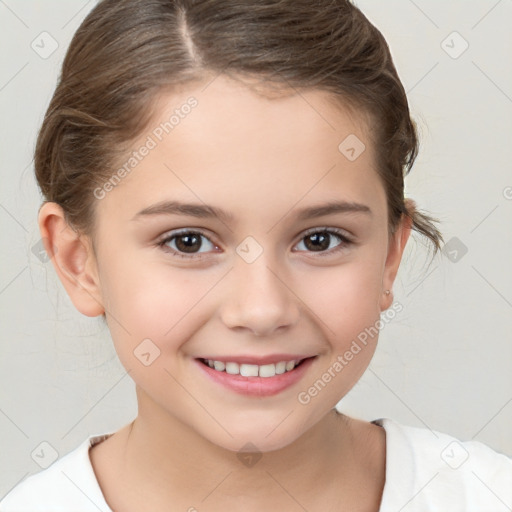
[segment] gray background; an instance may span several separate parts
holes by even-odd
[[[388,40],[400,76],[408,93],[413,115],[419,124],[422,148],[414,169],[406,181],[406,195],[439,219],[448,246],[429,268],[425,243],[411,238],[394,289],[395,297],[405,308],[381,332],[378,349],[366,374],[338,406],[344,413],[368,420],[387,416],[405,424],[446,432],[462,440],[478,440],[512,457],[512,339],[510,333],[512,314],[512,66],[512,1],[358,0],[357,4]],[[136,416],[134,385],[118,361],[104,323],[80,315],[72,305],[49,262],[41,261],[31,249],[41,240],[36,221],[41,199],[33,177],[32,152],[36,135],[57,80],[60,64],[74,31],[96,2],[0,0],[0,36],[2,51],[0,75],[0,104],[2,113],[0,215],[1,239],[0,310],[1,314],[0,387],[0,497],[27,475],[39,471],[55,450],[60,456],[70,451],[89,435],[118,429]],[[59,43],[56,52],[44,59],[30,46],[33,40],[43,50],[40,35],[45,30]],[[470,45],[462,55],[463,40],[450,34],[455,31]],[[44,51],[51,50],[50,39],[45,39]]]

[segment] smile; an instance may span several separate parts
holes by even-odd
[[[213,359],[198,358],[194,360],[201,373],[206,376],[208,380],[220,386],[224,389],[228,389],[238,394],[256,397],[266,397],[276,395],[298,383],[304,376],[317,357],[316,356],[260,365],[228,361],[224,362]]]
[[[298,360],[284,361],[262,365],[237,363],[238,362],[229,362],[217,361],[209,359],[202,359],[203,363],[213,369],[220,372],[225,372],[232,375],[240,375],[246,377],[260,377],[267,378],[282,374],[291,371],[304,360]]]

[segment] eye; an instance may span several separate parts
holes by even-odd
[[[307,231],[298,245],[304,245],[309,252],[317,252],[321,253],[320,256],[327,256],[336,253],[353,244],[353,241],[350,239],[340,230],[332,228],[314,228],[314,229]],[[326,250],[330,248],[334,236],[336,238],[342,242],[333,248],[335,249]]]
[[[181,258],[196,259],[202,259],[202,253],[197,250],[203,247],[202,239],[206,240],[210,246],[205,252],[218,248],[202,231],[190,229],[168,234],[164,238],[157,242],[157,246],[174,256]],[[319,256],[331,255],[348,247],[354,242],[340,230],[333,228],[315,228],[306,232],[298,245],[304,245],[307,252],[313,252],[320,253]],[[332,249],[331,244],[333,238],[337,238],[341,242]]]
[[[209,239],[207,236],[200,231],[190,230],[183,230],[181,232],[170,234],[158,242],[157,245],[165,251],[171,253],[172,256],[176,256],[181,258],[196,259],[202,258],[201,253],[200,252],[198,257],[196,250],[200,248],[203,245],[201,241],[202,238],[208,241],[208,242],[213,248],[217,248]],[[170,247],[170,245],[174,245],[174,247]]]

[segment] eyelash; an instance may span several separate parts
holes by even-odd
[[[173,240],[181,236],[193,234],[200,235],[206,238],[214,245],[215,245],[204,232],[198,229],[188,229],[167,236],[155,244],[161,249],[175,257],[192,260],[201,260],[204,256],[199,253],[192,255],[186,255],[168,247],[166,244]],[[319,251],[318,254],[321,257],[333,255],[346,248],[354,244],[354,242],[350,239],[340,230],[333,228],[313,228],[305,232],[300,241],[311,235],[321,233],[327,233],[336,236],[342,243],[333,249],[326,251]],[[316,251],[305,251],[314,253]]]

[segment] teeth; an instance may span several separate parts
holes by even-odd
[[[206,359],[208,360],[203,360],[209,367],[219,371],[224,371],[229,374],[236,375],[241,375],[245,377],[272,377],[293,370],[301,360],[283,361],[273,364],[260,365],[248,364],[239,364],[235,362],[225,362]]]
[[[245,377],[254,376],[258,376],[259,372],[259,368],[258,365],[246,364],[240,364],[239,367],[239,374]]]
[[[281,374],[285,373],[286,369],[286,362],[279,362],[275,364],[275,373],[277,374]]]
[[[275,364],[266,364],[268,365],[263,365],[259,367],[259,376],[262,377],[271,377],[275,376],[276,372],[276,368]]]
[[[226,363],[225,364],[225,369],[226,373],[231,374],[239,374],[239,367],[238,363],[232,362],[228,362]]]
[[[225,370],[225,365],[223,362],[219,361],[215,361],[209,360],[209,366],[215,368],[215,370],[221,371]]]

